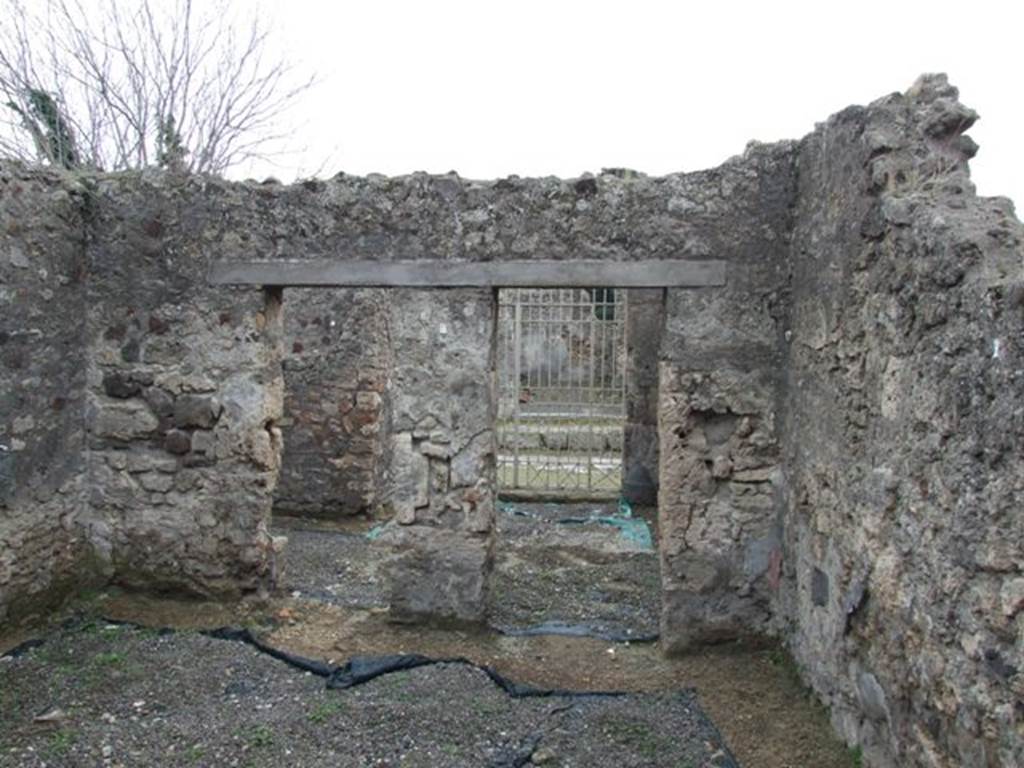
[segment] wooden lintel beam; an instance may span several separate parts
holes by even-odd
[[[217,263],[212,266],[209,279],[215,285],[447,288],[468,287],[521,287],[525,288],[602,286],[626,288],[692,287],[720,286],[725,284],[725,262],[720,260],[646,260],[633,262],[596,260],[513,260],[481,262],[428,260],[387,262],[372,261],[319,260],[313,261],[279,260]]]

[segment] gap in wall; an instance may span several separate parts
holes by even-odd
[[[629,369],[627,343],[628,291],[611,287],[501,288],[498,290],[497,357],[498,414],[496,427],[499,498],[497,517],[497,546],[490,615],[493,624],[510,632],[550,630],[600,635],[609,639],[649,638],[657,633],[660,593],[654,509],[630,505],[623,497],[623,465]]]

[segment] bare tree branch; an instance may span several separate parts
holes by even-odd
[[[245,159],[277,155],[292,133],[280,124],[283,114],[314,85],[314,78],[299,78],[291,65],[271,57],[269,33],[247,3],[248,21],[241,25],[227,0],[60,0],[7,0],[8,12],[0,16],[0,155],[47,163],[76,164],[106,170],[137,168],[155,164],[203,173],[220,173]]]

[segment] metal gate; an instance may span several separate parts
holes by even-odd
[[[626,316],[626,291],[609,288],[534,289],[518,288],[499,290],[498,352],[499,400],[498,437],[498,474],[500,490],[528,496],[616,496],[621,488],[623,431],[625,418]]]

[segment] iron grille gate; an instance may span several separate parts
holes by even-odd
[[[498,350],[499,402],[498,435],[499,448],[498,469],[500,489],[541,496],[549,494],[614,497],[620,491],[625,413],[626,321],[626,291],[609,288],[534,289],[534,288],[499,289],[499,346]]]

